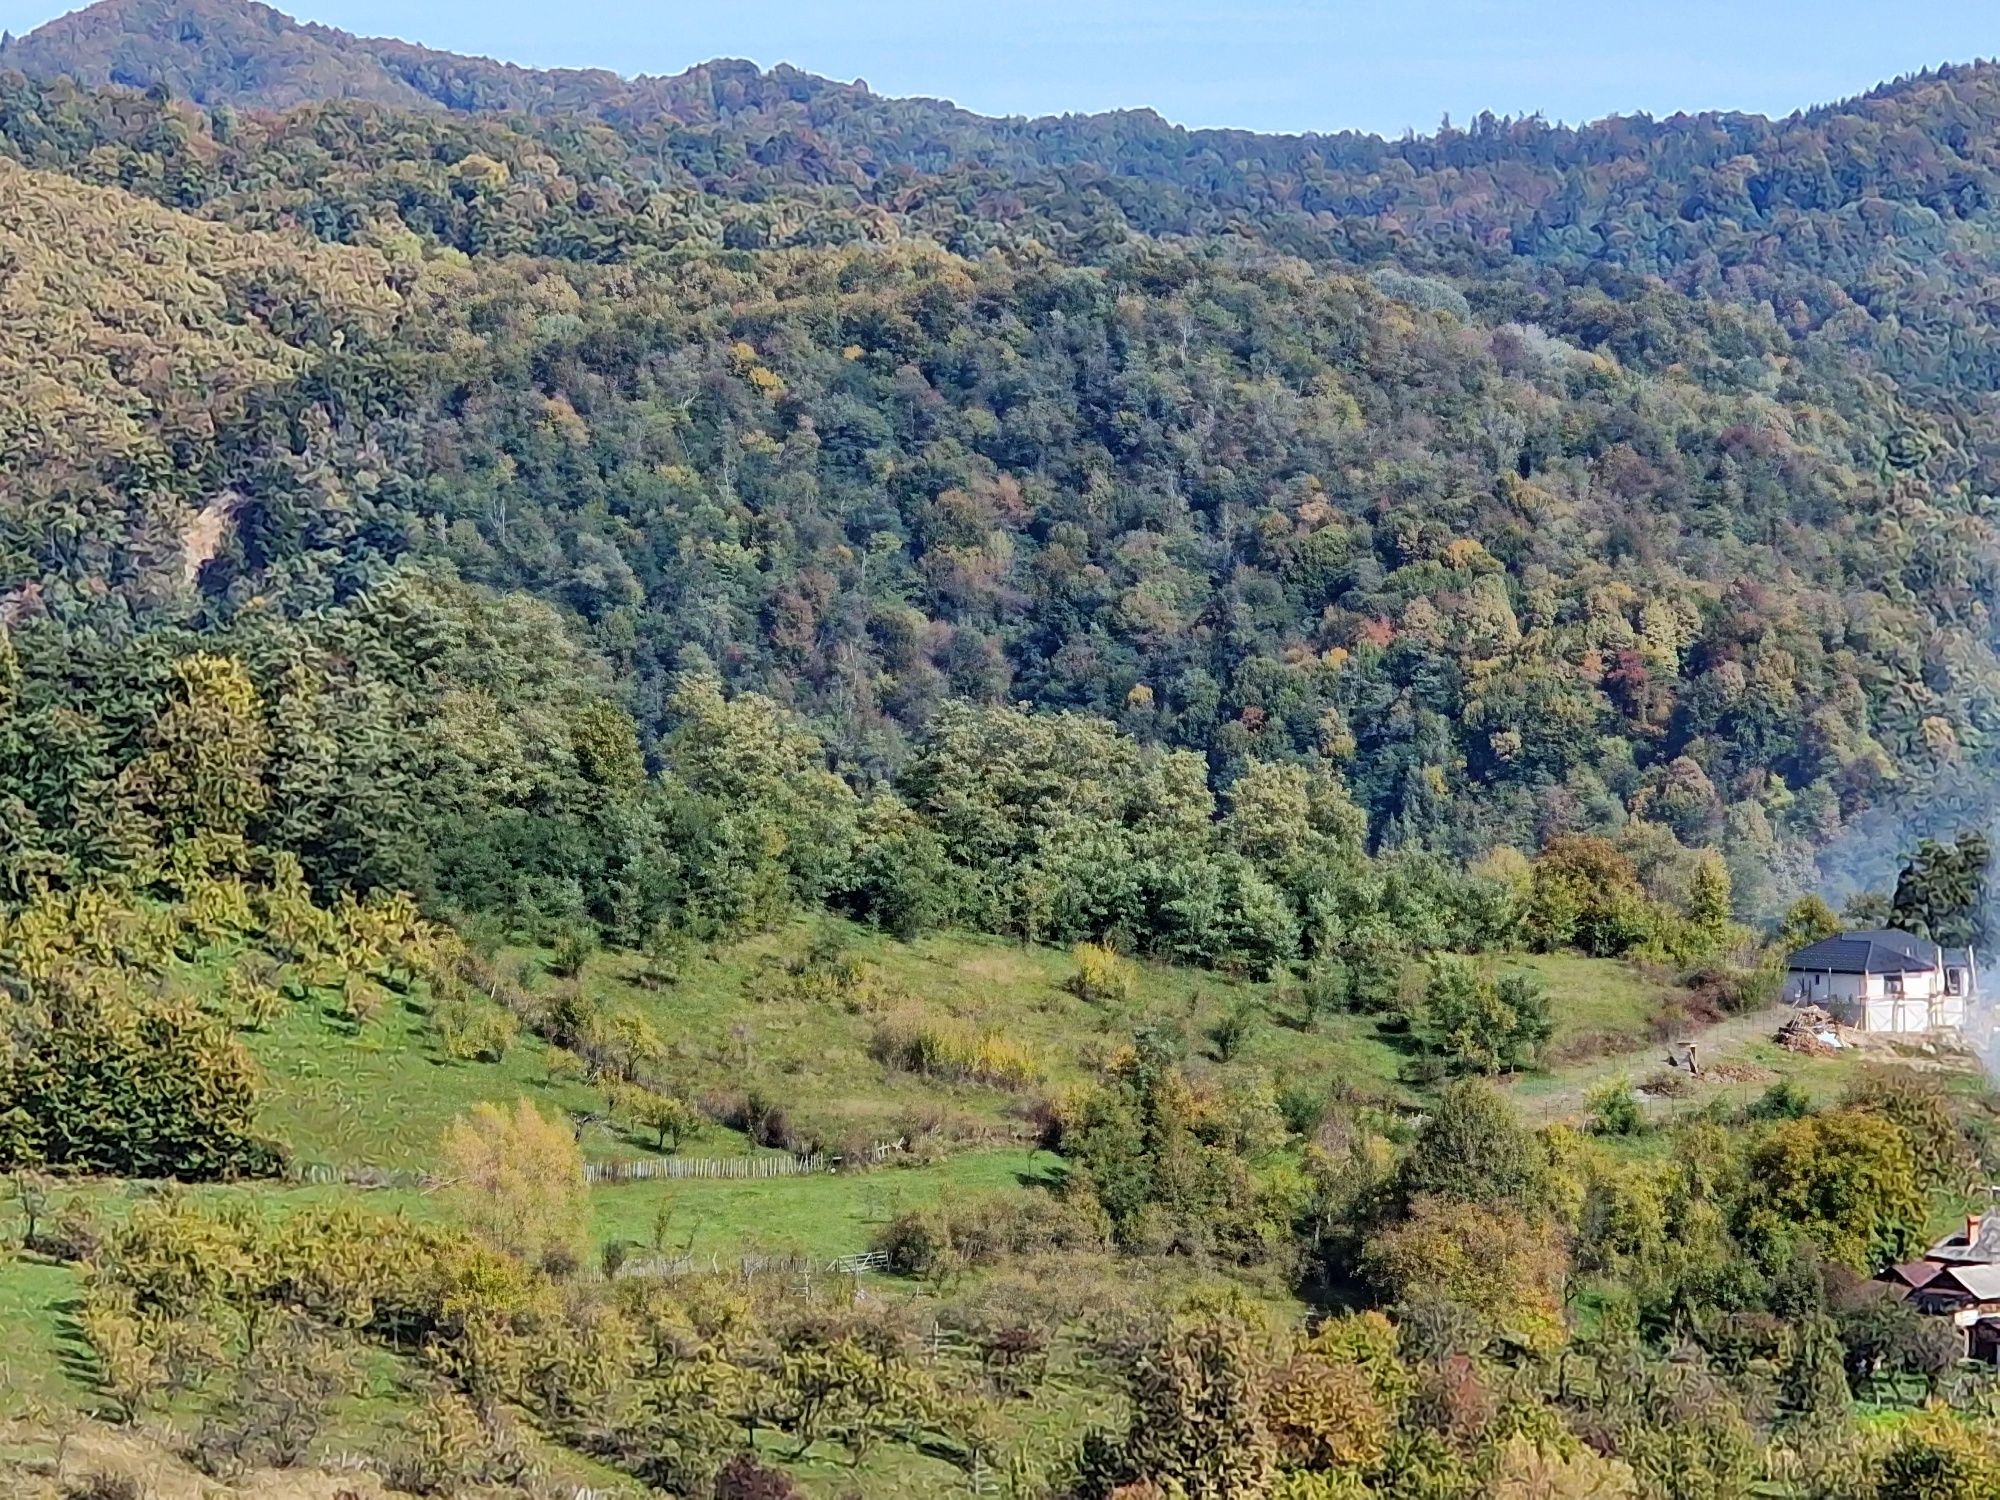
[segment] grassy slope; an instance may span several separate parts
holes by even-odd
[[[1336,1015],[1307,1026],[1286,987],[1144,965],[1129,1003],[1087,1004],[1063,988],[1073,966],[1067,953],[953,933],[905,945],[840,923],[831,928],[868,966],[866,984],[843,1001],[809,1000],[787,990],[781,967],[829,928],[804,924],[689,959],[673,984],[652,983],[634,955],[595,955],[578,982],[611,1004],[642,1010],[671,1048],[668,1071],[693,1091],[762,1088],[829,1139],[887,1137],[942,1119],[999,1132],[1019,1125],[1020,1095],[895,1072],[872,1057],[869,1043],[886,1017],[921,1015],[954,1019],[973,1031],[996,1030],[1035,1049],[1051,1088],[1081,1081],[1139,1025],[1165,1026],[1187,1038],[1193,1069],[1336,1080],[1358,1093],[1408,1105],[1421,1102],[1400,1079],[1407,1054],[1369,1019]],[[265,1127],[304,1161],[347,1167],[428,1168],[449,1121],[479,1101],[532,1098],[545,1109],[599,1110],[601,1091],[550,1075],[548,1048],[526,1037],[499,1063],[457,1063],[440,1054],[420,1003],[400,1000],[360,1032],[309,1005],[294,1008],[246,1041],[266,1073]],[[797,1252],[824,1259],[865,1249],[876,1229],[901,1212],[1048,1178],[1055,1159],[1018,1143],[964,1151],[932,1165],[771,1180],[655,1182],[598,1188],[593,1237],[714,1257]],[[92,1407],[87,1356],[67,1318],[79,1286],[74,1271],[18,1256],[0,1265],[0,1322],[11,1355],[0,1360],[0,1408],[17,1413],[31,1400]],[[1643,1035],[1660,987],[1624,966],[1565,956],[1500,959],[1497,968],[1531,967],[1551,989],[1560,1046],[1580,1038]],[[357,1196],[374,1208],[430,1216],[450,1213],[448,1198],[421,1191],[263,1185],[199,1190],[281,1212],[336,1197]],[[944,1466],[890,1448],[861,1477],[838,1463],[807,1459],[801,1471],[814,1490],[832,1495],[863,1478],[897,1491],[941,1488]],[[329,1437],[328,1448],[374,1446],[403,1399],[395,1369],[383,1368]],[[1072,1432],[1105,1398],[1079,1386],[1049,1409],[1019,1418]],[[1225,1065],[1208,1033],[1223,1017],[1242,1008],[1256,1020],[1239,1054]],[[585,1137],[592,1156],[651,1154],[651,1144],[596,1126]],[[683,1150],[716,1157],[756,1151],[742,1136],[713,1126]],[[95,1183],[79,1190],[113,1218],[150,1187]],[[532,990],[554,986],[538,953],[507,955]]]

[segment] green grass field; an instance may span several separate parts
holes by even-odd
[[[1067,952],[953,933],[905,944],[841,922],[805,923],[690,957],[666,983],[636,954],[596,953],[573,981],[558,980],[541,951],[507,951],[497,962],[533,995],[570,982],[607,1007],[641,1013],[665,1044],[664,1074],[698,1100],[756,1091],[782,1104],[800,1129],[831,1146],[925,1135],[945,1144],[915,1164],[764,1179],[665,1179],[593,1188],[591,1240],[730,1264],[742,1257],[801,1255],[819,1263],[862,1251],[897,1215],[1052,1181],[1060,1164],[1025,1141],[1027,1107],[1040,1093],[1083,1084],[1142,1026],[1180,1037],[1191,1073],[1214,1078],[1249,1072],[1310,1082],[1399,1108],[1422,1107],[1424,1090],[1409,1082],[1411,1039],[1367,1016],[1305,1016],[1295,986],[1140,964],[1128,1000],[1086,1002],[1066,987],[1075,965]],[[444,1055],[419,992],[392,999],[362,1028],[314,1004],[296,1003],[243,1039],[265,1076],[261,1124],[300,1163],[343,1169],[434,1170],[450,1122],[479,1103],[530,1099],[546,1112],[601,1115],[605,1092],[553,1067],[551,1049],[525,1032],[500,1062],[458,1062]],[[73,1326],[79,1273],[18,1252],[0,1263],[0,1416],[60,1407],[97,1410],[90,1359]],[[1553,1100],[1565,1080],[1595,1075],[1644,1038],[1669,987],[1625,965],[1563,955],[1491,959],[1494,970],[1529,969],[1548,987],[1557,1028],[1552,1052],[1581,1059],[1513,1086]],[[926,1020],[1003,1036],[1033,1053],[1041,1078],[1019,1092],[909,1073],[879,1060],[874,1042],[882,1026]],[[429,1219],[453,1215],[451,1194],[405,1185],[392,1188],[264,1183],[188,1190],[278,1214],[339,1199]],[[794,1467],[814,1495],[962,1485],[941,1462],[892,1445],[860,1471],[814,1452]],[[365,1390],[344,1408],[323,1446],[377,1447],[408,1405],[412,1373],[391,1356],[371,1354]],[[1052,1450],[1105,1408],[1107,1392],[1054,1380],[1056,1398],[1022,1411],[1016,1441]],[[787,966],[832,939],[858,962],[858,980],[836,994],[806,991]],[[69,1188],[114,1222],[156,1186],[89,1182]],[[652,1141],[597,1122],[581,1138],[593,1159],[655,1154]],[[762,1151],[741,1134],[712,1123],[680,1148],[686,1155],[733,1158]],[[192,991],[216,984],[219,963],[181,974]],[[1231,1015],[1247,1021],[1227,1047],[1217,1029]],[[577,1471],[579,1481],[615,1488],[608,1474]],[[18,1241],[18,1229],[0,1219],[0,1241]]]
[[[1046,1153],[1004,1148],[970,1151],[931,1167],[891,1167],[851,1176],[827,1174],[766,1180],[651,1182],[598,1187],[593,1194],[595,1236],[600,1243],[614,1239],[667,1252],[719,1258],[725,1265],[737,1255],[795,1253],[825,1260],[866,1250],[875,1232],[903,1214],[1025,1184],[1048,1183],[1059,1161]]]

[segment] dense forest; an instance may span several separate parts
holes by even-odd
[[[50,1281],[96,1412],[127,1432],[180,1422],[179,1457],[219,1481],[299,1463],[351,1402],[382,1482],[418,1495],[596,1480],[718,1500],[866,1492],[1161,1500],[1783,1495],[1824,1500],[2000,1495],[1994,1387],[1953,1332],[1869,1278],[1921,1251],[1993,1175],[2000,1106],[1959,1054],[1827,1059],[1765,1045],[1784,952],[1842,925],[1817,892],[1868,884],[1847,919],[1984,944],[1988,842],[1924,843],[1894,881],[1841,874],[1861,842],[1898,865],[1913,805],[1958,834],[1997,752],[2000,370],[1984,330],[2000,284],[2000,67],[1953,67],[1787,119],[1496,120],[1404,140],[1181,130],[1145,112],[1024,122],[728,61],[666,79],[533,71],[315,28],[237,0],[109,0],[0,46],[0,1142],[22,1233],[0,1276],[0,1316]],[[591,1185],[718,1141],[708,1175],[953,1171],[1011,1149],[1015,1183],[884,1212],[835,1258],[676,1263],[675,1196],[640,1233]],[[431,1093],[450,1122],[407,1202],[395,1194]],[[1717,1076],[1655,1054],[1692,1034],[1736,1047]],[[428,1082],[395,1097],[338,1085],[402,1058]],[[350,1117],[391,1122],[367,1152],[347,1147]]]
[[[1123,117],[1014,126],[805,80],[715,68],[656,85],[666,113],[641,111],[599,79],[593,124],[523,94],[509,116],[333,103],[275,116],[19,80],[0,107],[0,147],[30,169],[117,189],[243,232],[246,255],[294,260],[298,232],[358,251],[346,302],[240,281],[241,296],[290,300],[263,364],[249,353],[196,416],[128,375],[95,386],[123,430],[101,448],[106,413],[67,412],[60,428],[89,463],[35,475],[35,487],[102,489],[86,537],[25,521],[6,569],[58,621],[72,572],[158,595],[148,511],[210,517],[195,589],[203,620],[359,596],[386,568],[436,560],[470,583],[539,595],[616,674],[649,756],[671,728],[664,706],[689,655],[806,717],[853,778],[893,777],[941,701],[1023,702],[1104,717],[1143,742],[1200,751],[1219,791],[1252,759],[1305,763],[1343,777],[1377,846],[1418,843],[1462,856],[1642,819],[1728,853],[1744,912],[1770,911],[1804,885],[1810,854],[1860,809],[1985,748],[1996,682],[1985,614],[1992,552],[1977,334],[1983,133],[1934,123],[1994,109],[1989,74],[1965,69],[1798,121],[1615,122],[1575,133],[1491,122],[1432,140],[1228,142]],[[9,50],[24,67],[97,66],[74,32],[133,41],[161,8],[95,7]],[[40,317],[77,315],[66,286],[16,283],[23,344]],[[1725,167],[1744,180],[1730,202],[1710,180]]]

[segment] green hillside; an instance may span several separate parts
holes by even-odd
[[[1990,65],[1948,69],[1793,117],[1497,121],[1398,141],[1180,130],[1145,112],[1015,122],[727,61],[662,80],[530,71],[312,27],[235,0],[107,0],[0,49],[0,1376],[0,1490],[45,1498],[671,1495],[693,1500],[1002,1495],[1012,1500],[1972,1499],[1993,1494],[2000,1442],[1982,1347],[1878,1278],[1981,1209],[1997,1167],[1996,1096],[1960,1037],[1776,1041],[1786,953],[1850,926],[1990,949],[1996,367],[1989,352],[2000,97]]]

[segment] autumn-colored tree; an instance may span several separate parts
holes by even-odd
[[[259,694],[243,665],[233,657],[203,652],[182,658],[174,667],[172,695],[147,732],[148,753],[130,769],[130,782],[139,802],[158,820],[164,840],[193,839],[205,834],[242,837],[270,798],[264,777],[272,743]]]
[[[1492,1500],[1635,1500],[1639,1493],[1637,1479],[1628,1465],[1618,1458],[1601,1457],[1580,1443],[1566,1449],[1537,1441],[1526,1434],[1517,1434],[1501,1445],[1491,1492]]]
[[[1443,1302],[1471,1314],[1485,1336],[1546,1353],[1560,1346],[1564,1337],[1563,1288],[1569,1265],[1554,1226],[1509,1207],[1480,1207],[1440,1197],[1423,1197],[1413,1203],[1408,1220],[1376,1232],[1365,1244],[1361,1259],[1362,1271],[1384,1299],[1392,1303]]]
[[[1275,1446],[1262,1418],[1262,1392],[1258,1358],[1248,1329],[1225,1316],[1182,1320],[1161,1334],[1138,1359],[1130,1378],[1132,1413],[1125,1444],[1126,1459],[1134,1476],[1192,1500],[1255,1500],[1266,1493],[1274,1475]]]
[[[1382,1314],[1372,1312],[1329,1319],[1274,1377],[1264,1396],[1263,1416],[1287,1467],[1320,1470],[1345,1470],[1357,1475],[1372,1470],[1382,1461],[1413,1384],[1397,1355],[1395,1327]]]
[[[581,1254],[590,1218],[581,1151],[567,1122],[542,1115],[531,1102],[523,1098],[511,1112],[485,1102],[452,1123],[443,1142],[443,1155],[447,1176],[469,1222],[501,1249],[531,1263]]]
[[[1869,1110],[1842,1109],[1781,1122],[1751,1151],[1748,1171],[1750,1190],[1742,1211],[1742,1230],[1754,1242],[1767,1248],[1809,1238],[1830,1258],[1867,1272],[1906,1257],[1919,1243],[1926,1216],[1926,1200],[1908,1135],[1898,1124]]]

